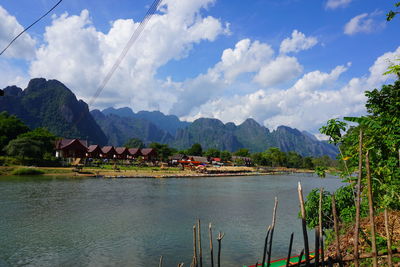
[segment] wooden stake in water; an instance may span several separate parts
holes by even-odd
[[[163,256],[160,256],[159,265],[159,267],[162,267],[163,261]]]
[[[267,267],[271,266],[270,265],[272,250],[273,236],[276,220],[276,214],[278,202],[278,200],[276,196],[275,199],[273,213],[271,228],[270,235],[269,245],[268,254]]]
[[[359,239],[360,217],[360,210],[361,190],[362,168],[363,155],[362,151],[363,141],[363,134],[362,129],[360,129],[359,140],[359,163],[357,184],[356,205],[356,216],[354,234],[354,263],[355,267],[359,267],[359,253],[358,249],[359,245]]]
[[[221,243],[223,238],[225,234],[220,232],[219,233],[217,237],[218,245],[218,267],[222,266],[220,265],[221,249]]]
[[[266,256],[268,244],[269,237],[271,229],[271,226],[268,226],[267,234],[266,236],[264,245],[263,256],[261,264],[263,264],[260,266],[264,267],[265,265],[266,260]]]
[[[302,227],[304,243],[304,249],[306,262],[306,266],[309,266],[310,261],[309,258],[309,248],[308,239],[307,228],[306,217],[306,213],[304,205],[304,201],[301,184],[299,181],[298,186],[298,193],[300,205],[302,220]]]
[[[209,232],[210,248],[210,255],[211,263],[211,267],[214,267],[214,263],[213,248],[212,230],[212,225],[210,221],[209,226]]]
[[[335,196],[335,194],[332,194],[332,211],[334,222],[335,241],[336,251],[336,258],[338,261],[339,262],[339,266],[343,266],[340,249],[339,238],[339,232],[337,214]]]
[[[366,153],[366,168],[367,176],[368,192],[369,212],[371,228],[371,244],[372,246],[371,251],[373,256],[372,261],[373,259],[373,267],[377,267],[377,253],[376,240],[375,227],[374,212],[373,203],[372,186],[372,182],[370,169],[369,152],[368,150]]]
[[[391,267],[393,266],[392,257],[392,251],[391,236],[390,234],[389,227],[388,212],[386,208],[385,208],[384,212],[385,226],[386,235],[387,239],[388,255],[388,266]]]
[[[194,225],[193,228],[193,265],[196,267],[198,266],[197,255],[197,240],[196,225]]]
[[[289,246],[288,255],[287,259],[286,266],[287,267],[290,265],[290,260],[292,248],[293,240],[294,233],[292,232],[291,234]]]
[[[298,263],[297,266],[300,266],[301,264],[302,258],[304,253],[304,249],[302,249],[300,254],[299,257]]]
[[[200,219],[198,219],[198,229],[197,227],[198,233],[198,240],[199,256],[199,263],[200,265],[198,266],[202,267],[203,266],[202,261],[202,254],[201,237],[201,226]]]
[[[321,252],[320,251],[321,261],[321,265],[324,266],[324,247],[323,228],[323,222],[322,211],[323,193],[324,190],[321,186],[320,190],[319,207],[319,229],[318,227],[319,233],[319,245]]]
[[[315,262],[314,266],[317,267],[319,266],[319,252],[320,248],[319,250],[320,240],[320,234],[319,227],[318,225],[315,229]],[[323,262],[323,257],[322,260]]]

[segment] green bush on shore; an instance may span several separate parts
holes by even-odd
[[[34,168],[19,168],[12,171],[12,175],[41,175],[45,173],[41,170]]]

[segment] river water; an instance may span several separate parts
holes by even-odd
[[[278,197],[277,225],[275,231],[272,252],[272,258],[286,257],[290,233],[294,232],[294,254],[302,249],[301,222],[297,217],[298,209],[297,182],[301,180],[305,196],[312,188],[323,186],[327,190],[332,191],[342,185],[339,179],[332,177],[321,179],[307,174],[219,178],[136,179],[88,179],[40,177],[0,177],[0,266],[158,266],[159,256],[163,255],[165,267],[174,266],[183,261],[189,267],[192,255],[192,228],[198,217],[202,223],[202,243],[205,266],[209,266],[209,255],[208,222],[212,222],[214,230],[214,247],[217,248],[216,235],[218,231],[224,232],[225,236],[222,242],[222,266],[241,266],[261,261],[266,228],[271,222],[274,197]],[[311,236],[310,245],[314,242]]]

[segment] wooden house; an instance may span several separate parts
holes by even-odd
[[[114,159],[117,153],[116,152],[114,147],[112,146],[105,146],[100,150],[102,150],[101,157],[105,159]]]
[[[147,161],[155,161],[157,157],[157,154],[155,149],[151,148],[142,148],[140,151],[142,155],[144,160]]]
[[[119,159],[127,159],[129,155],[129,151],[128,148],[124,147],[117,147],[116,149],[115,147],[116,154],[116,158]]]
[[[133,159],[135,159],[141,156],[142,156],[141,149],[137,148],[129,148],[128,151],[129,153],[129,157]]]
[[[89,158],[100,158],[102,153],[101,147],[98,145],[91,145],[88,147],[87,156]]]
[[[88,149],[87,146],[87,142],[86,140],[74,139],[61,139],[56,141],[55,147],[56,153],[56,157],[61,158],[85,158]]]

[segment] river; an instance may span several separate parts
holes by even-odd
[[[301,180],[305,196],[312,188],[323,186],[327,190],[332,191],[343,184],[338,178],[330,177],[323,179],[303,174],[285,175],[216,178],[138,179],[88,179],[41,177],[0,177],[0,266],[158,266],[159,256],[163,255],[165,267],[174,266],[183,261],[189,267],[192,255],[192,228],[198,217],[202,223],[202,243],[205,266],[209,266],[209,254],[208,223],[212,221],[214,230],[214,247],[217,248],[216,235],[220,230],[226,234],[222,242],[222,266],[241,266],[261,261],[266,228],[271,222],[274,197],[278,197],[277,225],[275,231],[271,258],[285,257],[291,232],[294,232],[294,254],[302,249],[301,222],[297,217],[298,209],[297,182]],[[313,237],[309,245],[313,244]]]

